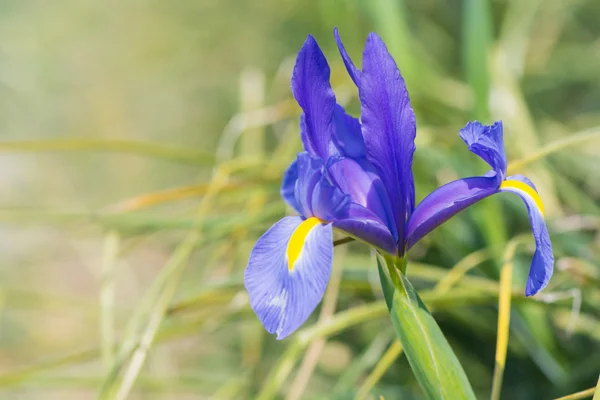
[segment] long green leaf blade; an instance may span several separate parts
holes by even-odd
[[[378,265],[380,277],[388,309],[395,329],[414,374],[426,395],[427,399],[475,399],[474,393],[463,369],[439,327],[406,277],[391,264],[388,268],[393,277],[387,274],[381,261],[378,257]]]

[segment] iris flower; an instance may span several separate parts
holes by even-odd
[[[364,48],[361,71],[352,63],[335,29],[334,35],[346,69],[357,87],[361,106],[360,120],[350,115],[337,103],[329,81],[330,71],[326,58],[313,37],[309,35],[298,54],[291,81],[292,92],[303,112],[300,119],[300,133],[304,149],[285,172],[281,188],[282,198],[300,215],[283,217],[259,238],[250,255],[244,278],[251,306],[266,329],[281,339],[287,337],[303,324],[322,299],[330,276],[333,254],[333,232],[334,228],[371,245],[381,253],[400,258],[421,238],[454,215],[480,200],[495,193],[511,192],[520,196],[526,204],[536,245],[525,293],[532,296],[545,287],[551,276],[554,264],[552,249],[544,219],[543,204],[533,184],[523,176],[506,176],[506,162],[501,121],[487,127],[478,122],[470,122],[459,133],[470,150],[488,163],[492,169],[483,176],[456,180],[436,189],[415,208],[415,190],[412,169],[412,160],[415,149],[416,121],[404,80],[383,41],[374,32],[369,35]]]

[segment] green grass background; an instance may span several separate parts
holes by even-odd
[[[276,220],[288,213],[278,193],[281,173],[301,148],[298,132],[299,109],[291,97],[289,81],[295,55],[309,32],[316,37],[332,65],[332,83],[340,101],[358,116],[357,93],[338,56],[331,30],[337,25],[352,57],[358,62],[366,35],[373,30],[383,37],[406,79],[418,123],[414,169],[418,199],[451,179],[481,174],[487,169],[462,143],[457,132],[468,120],[503,121],[510,168],[533,179],[543,199],[556,258],[555,274],[547,289],[533,300],[522,297],[533,246],[525,205],[506,193],[486,200],[444,224],[411,250],[408,276],[429,305],[471,380],[478,398],[489,398],[495,361],[499,272],[508,242],[523,237],[514,260],[512,316],[502,399],[550,399],[596,386],[600,368],[600,2],[593,0],[352,0],[160,1],[0,0],[0,399],[380,399],[420,399],[423,395],[397,345],[383,301],[374,259],[366,246],[354,243],[337,247],[332,279],[323,304],[299,333],[281,342],[266,334],[249,307],[241,278],[253,242]]]

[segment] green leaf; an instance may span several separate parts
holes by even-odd
[[[426,395],[427,399],[475,399],[474,393],[462,367],[433,317],[429,312],[408,280],[396,267],[394,260],[385,260],[389,276],[378,256],[378,267],[383,290],[386,301],[394,327],[414,374]]]

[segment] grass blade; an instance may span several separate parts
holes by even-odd
[[[67,151],[76,152],[110,152],[130,154],[160,159],[187,164],[209,166],[214,165],[214,156],[210,154],[193,151],[183,148],[178,148],[157,143],[121,140],[81,139],[72,139],[67,139],[36,140],[20,141],[12,141],[0,142],[0,152],[63,152]]]
[[[355,399],[360,400],[366,398],[370,391],[377,383],[394,362],[402,353],[402,344],[397,340],[395,340],[381,358],[363,384],[360,388]]]
[[[565,396],[555,399],[556,400],[577,400],[591,398],[589,397],[594,396],[595,397],[591,400],[596,400],[595,392],[597,388],[595,387],[582,391],[578,392]]]
[[[106,236],[104,243],[102,266],[101,274],[100,303],[101,351],[103,364],[108,372],[113,361],[113,352],[116,341],[114,314],[115,276],[115,266],[118,257],[120,237],[117,232],[111,231]]]
[[[498,400],[500,395],[507,354],[510,323],[510,315],[512,284],[513,259],[519,240],[512,240],[508,245],[504,255],[505,262],[502,268],[500,279],[499,304],[495,365],[493,378],[491,400]]]

